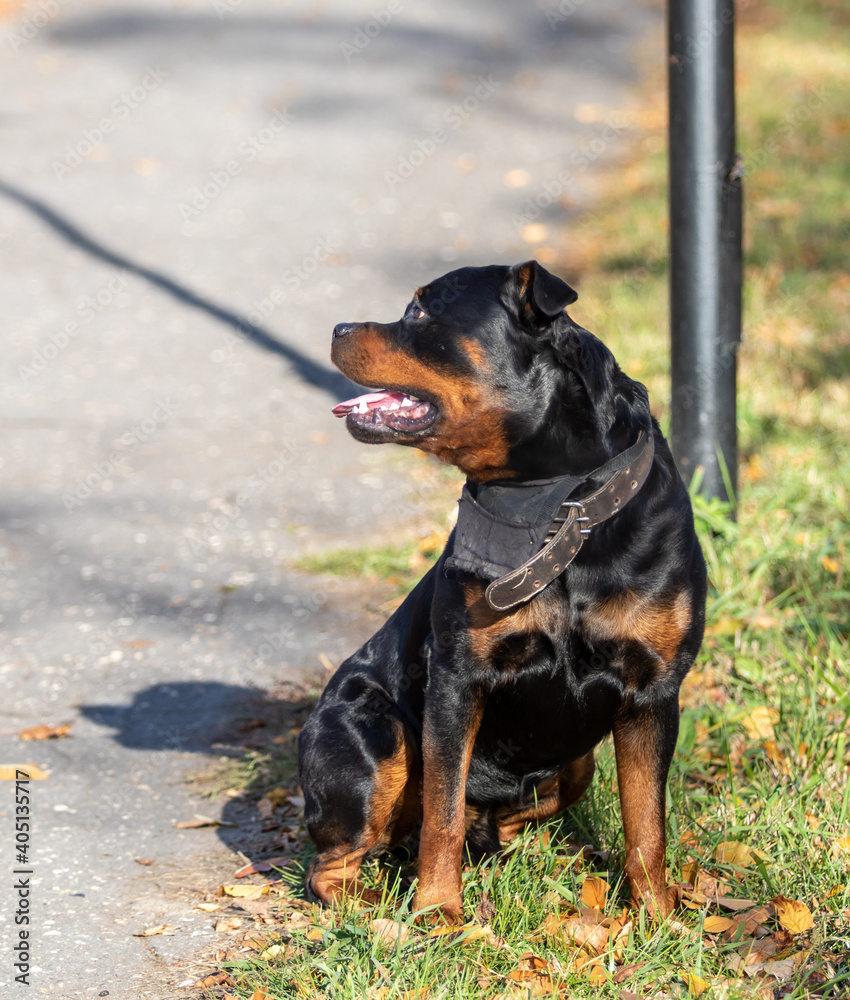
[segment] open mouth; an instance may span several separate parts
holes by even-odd
[[[386,428],[398,432],[415,432],[424,430],[433,424],[437,416],[437,408],[429,402],[402,392],[388,390],[371,392],[339,403],[333,407],[333,414],[339,417],[347,417],[351,423],[364,429],[375,429]]]

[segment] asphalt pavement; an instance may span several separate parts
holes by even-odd
[[[31,784],[30,875],[16,875],[14,782],[0,780],[0,986],[4,997],[24,996],[23,965],[38,996],[170,998],[216,946],[211,916],[194,909],[194,895],[233,871],[236,856],[214,829],[178,830],[173,824],[209,809],[183,780],[216,757],[215,743],[278,684],[343,658],[376,624],[356,593],[291,569],[301,552],[392,537],[393,527],[417,517],[422,503],[406,476],[404,456],[354,443],[329,411],[352,388],[328,363],[330,331],[341,320],[397,318],[415,287],[454,266],[552,258],[568,221],[587,207],[595,163],[618,154],[637,54],[649,36],[660,52],[660,10],[619,0],[559,3],[251,0],[37,0],[0,6],[0,276],[3,340],[0,459],[0,764],[37,764],[49,777]],[[64,739],[24,743],[17,733],[39,723],[72,725]],[[28,878],[29,924],[15,924],[21,878]],[[16,967],[13,946],[28,929],[29,961]],[[156,923],[178,927],[169,937],[133,937]]]

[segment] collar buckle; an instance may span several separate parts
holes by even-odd
[[[578,514],[576,517],[576,521],[581,524],[590,521],[590,517],[586,515],[584,504],[578,500],[567,500],[562,505],[562,509],[569,507],[577,508]],[[588,527],[580,527],[580,533],[584,536],[590,536],[592,525]]]

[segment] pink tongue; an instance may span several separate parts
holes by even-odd
[[[332,410],[335,416],[343,417],[360,408],[363,403],[369,409],[387,402],[394,400],[401,402],[405,395],[398,392],[380,391],[362,395],[336,404]]]

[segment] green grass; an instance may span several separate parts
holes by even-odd
[[[847,547],[850,494],[850,197],[850,23],[837,3],[746,4],[739,36],[739,142],[746,161],[746,310],[739,383],[741,470],[735,522],[724,505],[695,497],[697,523],[709,567],[708,627],[704,647],[682,690],[681,735],[669,782],[668,865],[673,884],[695,871],[725,883],[727,895],[764,904],[778,895],[804,902],[814,916],[811,929],[784,936],[774,916],[764,920],[780,959],[797,955],[797,967],[781,981],[742,975],[731,961],[742,944],[702,931],[704,917],[725,912],[715,905],[678,911],[679,926],[656,926],[638,912],[623,954],[603,949],[595,981],[577,967],[577,950],[562,933],[548,934],[592,874],[602,875],[612,885],[603,913],[616,918],[627,902],[620,869],[623,843],[611,742],[597,751],[598,772],[586,797],[564,816],[523,833],[519,849],[464,872],[467,918],[488,923],[500,941],[431,939],[409,912],[415,870],[409,859],[371,861],[366,876],[376,886],[396,887],[396,895],[376,911],[358,911],[353,904],[321,913],[302,901],[300,881],[312,850],[305,840],[293,849],[298,862],[285,870],[286,887],[271,908],[266,932],[286,948],[277,958],[261,959],[253,951],[235,952],[228,967],[236,981],[231,995],[248,998],[260,986],[272,997],[410,997],[427,988],[431,998],[519,996],[537,983],[538,995],[613,998],[623,995],[685,997],[699,993],[698,977],[712,985],[705,997],[844,997],[850,995],[850,854],[840,846],[850,833],[850,570]],[[663,130],[635,136],[631,159],[610,172],[592,214],[563,237],[571,252],[556,266],[580,288],[576,318],[605,338],[626,371],[647,384],[658,416],[665,424],[669,399]],[[410,585],[434,554],[411,539],[406,548],[330,553],[299,565],[310,572],[372,574]],[[293,780],[290,745],[246,761],[242,784],[257,792]],[[403,945],[382,945],[369,922],[375,916],[398,920],[410,930]],[[554,993],[542,979],[512,980],[528,951],[544,962]],[[759,852],[732,864],[717,850],[732,841]],[[569,855],[567,837],[599,850],[582,865]],[[662,90],[648,86],[646,121],[656,118]],[[642,963],[629,979],[613,982],[618,970]],[[275,753],[284,753],[284,771],[274,764]],[[830,96],[814,99],[819,86]]]

